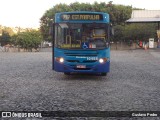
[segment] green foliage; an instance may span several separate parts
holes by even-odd
[[[4,27],[3,30],[3,31],[8,33],[10,35],[8,36],[13,36],[14,34],[14,30],[13,32],[12,28],[8,27]]]
[[[115,32],[114,36],[114,40],[119,41],[123,40],[124,38],[124,26],[120,25],[116,25],[114,28],[114,32]]]
[[[2,27],[0,24],[0,42],[1,46],[4,46],[10,43],[11,36],[15,35],[14,34],[13,30],[9,27]]]
[[[122,36],[125,36],[125,39],[138,40],[145,40],[150,38],[151,37],[156,37],[155,35],[156,31],[155,28],[156,28],[156,24],[151,24],[151,23],[149,24],[138,23],[134,24],[130,24],[125,26],[124,35]]]
[[[42,41],[42,37],[40,32],[35,30],[30,30],[32,31],[21,32],[16,35],[12,36],[12,44],[14,44],[16,46],[20,46],[20,47],[25,49],[28,50],[32,51],[33,47],[35,49],[37,49]]]
[[[144,41],[149,39],[150,38],[156,38],[156,27],[157,27],[155,23],[146,24],[144,23],[134,23],[130,24],[123,24],[114,26],[115,33],[114,37],[114,41],[125,41],[126,43],[135,42],[138,40],[140,40]]]
[[[3,31],[2,29],[2,36],[0,36],[0,40],[1,46],[4,46],[10,43],[10,38],[11,38],[8,32],[7,31]]]

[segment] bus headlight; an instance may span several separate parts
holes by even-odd
[[[99,63],[103,63],[107,61],[107,58],[100,58],[99,61]]]
[[[56,60],[57,61],[61,63],[65,62],[64,61],[64,58],[60,57],[57,57]]]

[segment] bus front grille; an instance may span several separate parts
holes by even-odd
[[[89,52],[88,50],[87,52],[85,51],[78,52],[80,51],[76,52],[78,51],[74,52],[65,52],[64,54],[67,56],[97,56],[98,54],[98,52],[97,51],[93,51]]]
[[[82,61],[76,60],[66,60],[67,62],[72,63],[94,63],[98,61],[96,60],[86,60]]]

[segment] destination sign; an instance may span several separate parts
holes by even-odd
[[[95,21],[99,20],[103,20],[103,15],[99,14],[62,14],[61,17],[62,20],[97,20]]]

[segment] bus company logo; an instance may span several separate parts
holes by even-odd
[[[2,112],[2,118],[12,117],[11,114],[11,112]]]
[[[70,19],[70,15],[62,15],[62,19],[65,20],[69,20]]]

